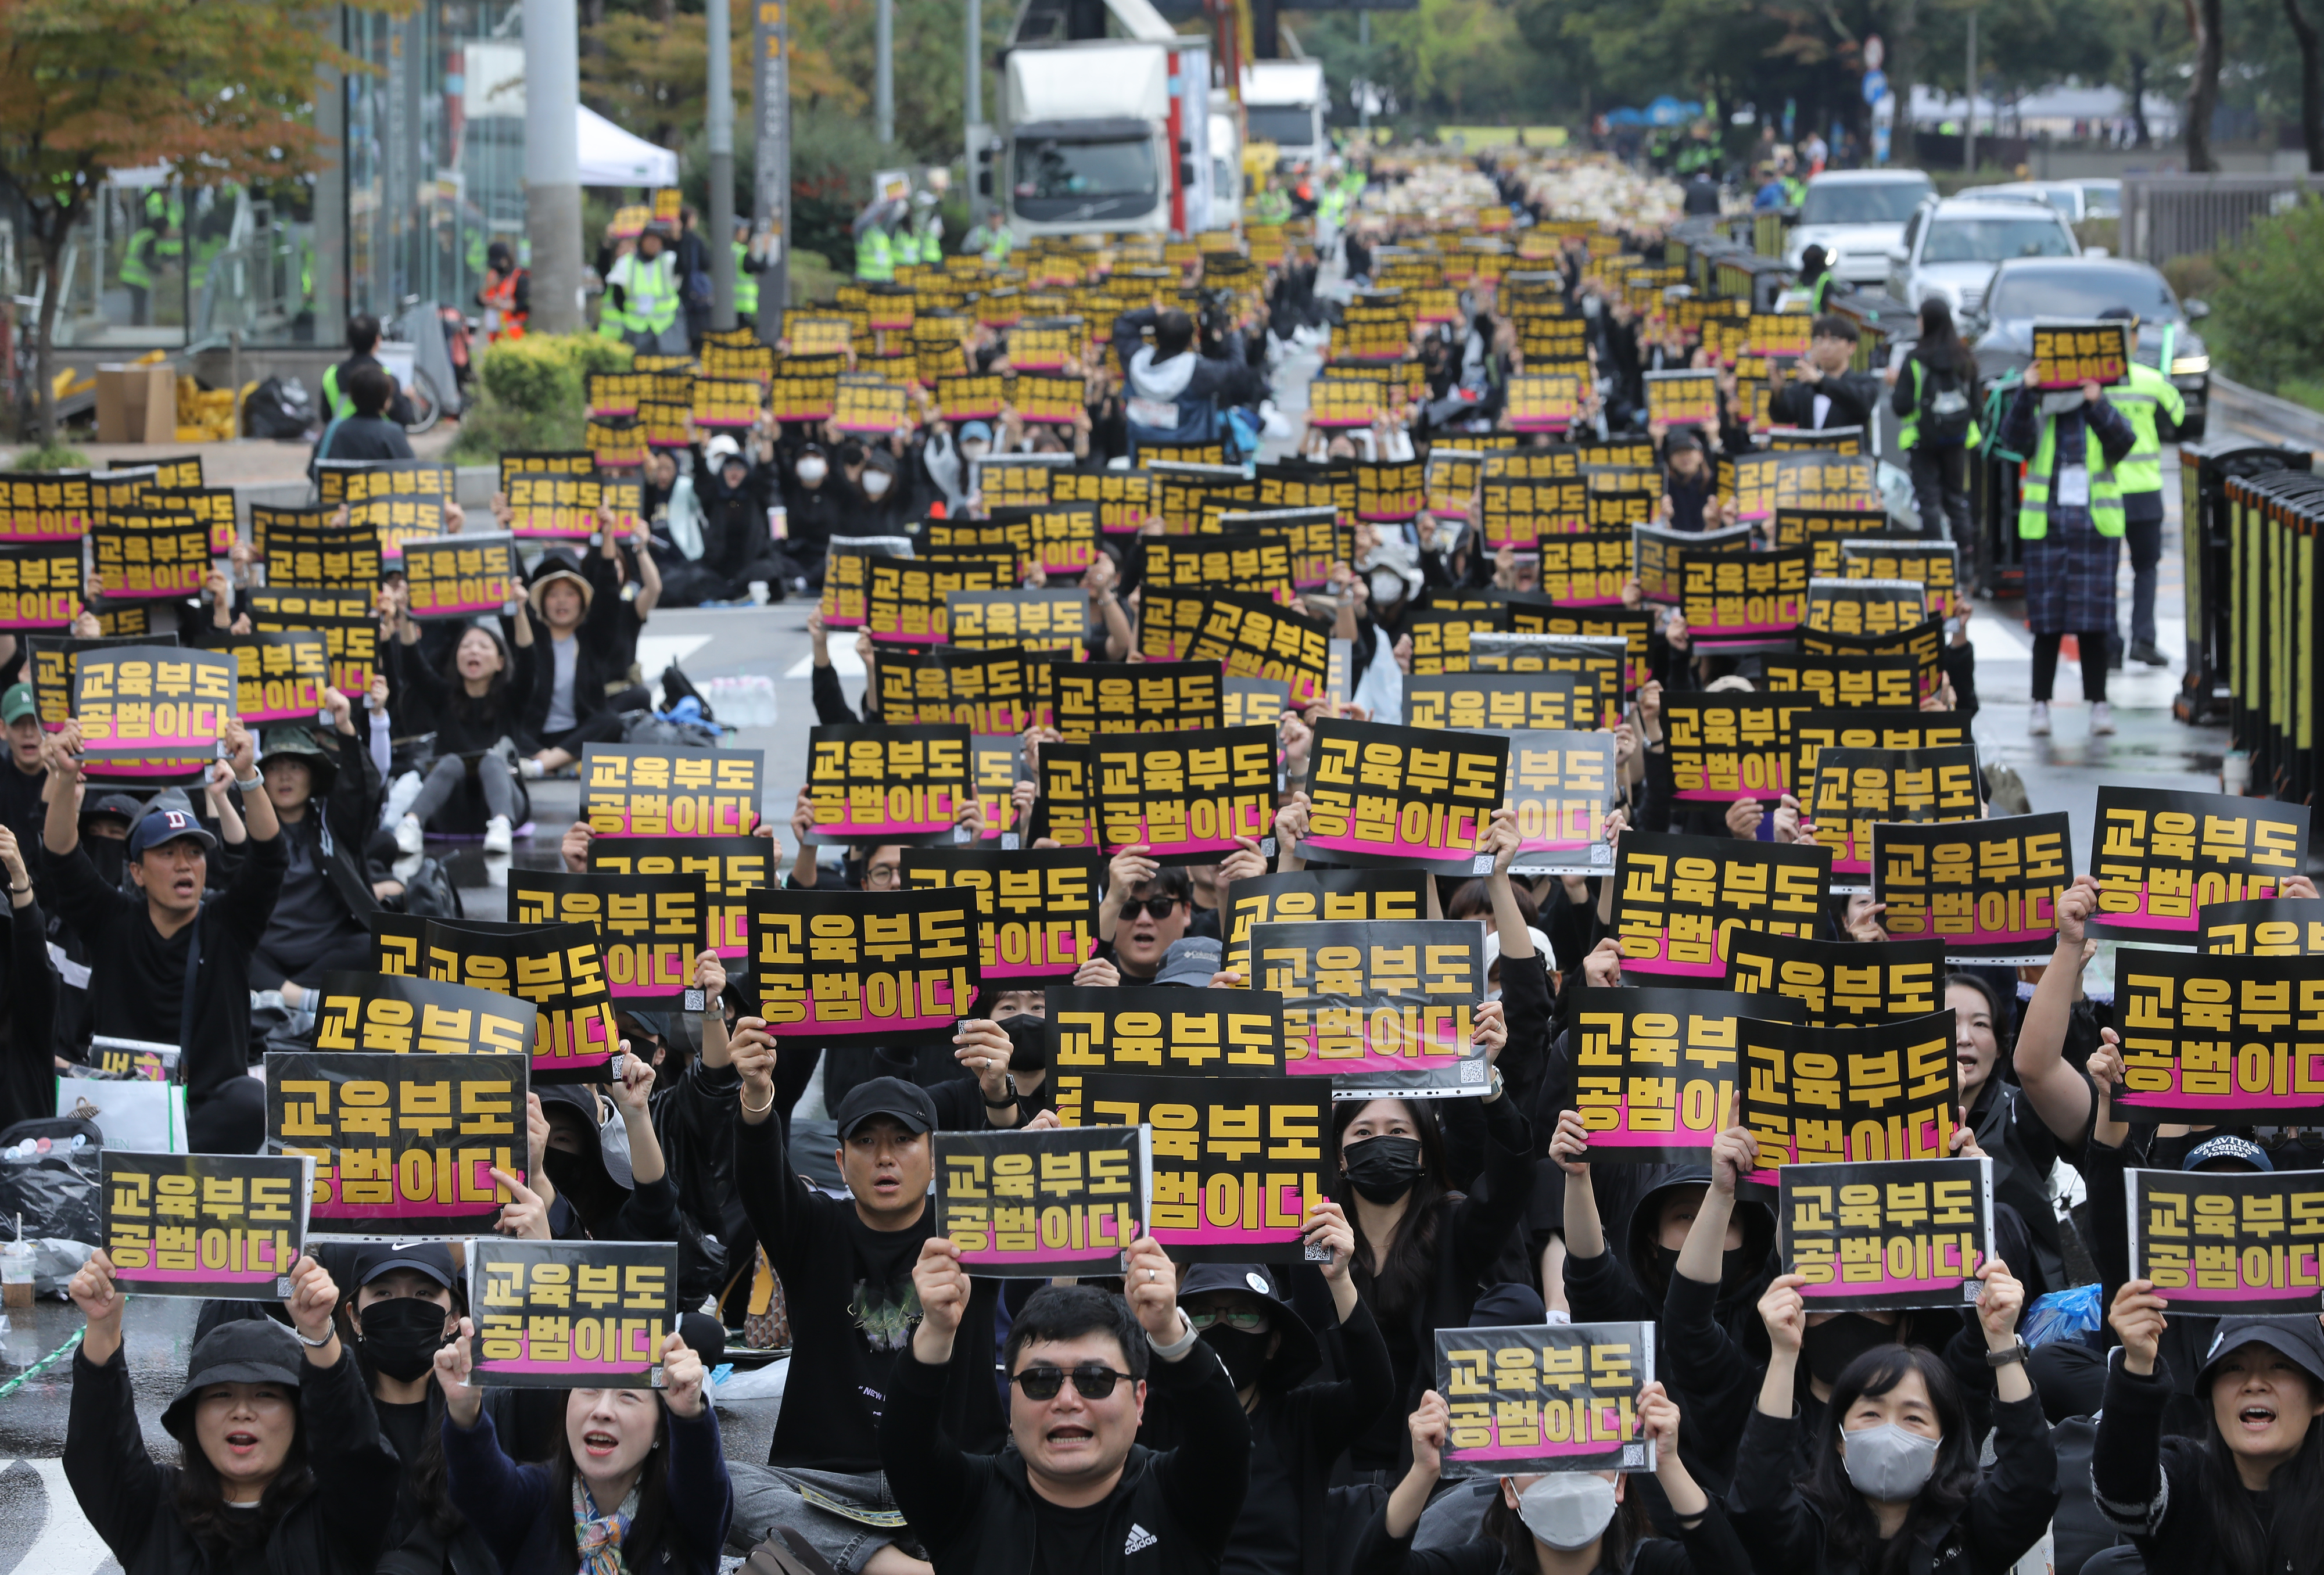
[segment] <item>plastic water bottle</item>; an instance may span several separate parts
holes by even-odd
[[[756,726],[773,727],[778,722],[778,701],[774,680],[767,675],[753,675],[751,681],[757,697]]]

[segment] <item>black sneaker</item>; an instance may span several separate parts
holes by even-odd
[[[2134,645],[2130,653],[2133,659],[2147,665],[2157,667],[2168,667],[2171,659],[2152,641],[2140,641]]]

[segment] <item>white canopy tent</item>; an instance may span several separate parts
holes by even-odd
[[[676,152],[644,141],[583,106],[576,109],[576,144],[579,184],[585,187],[675,187],[678,182],[678,158]]]

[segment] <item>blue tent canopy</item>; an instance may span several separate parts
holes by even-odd
[[[1700,117],[1703,112],[1702,105],[1694,101],[1680,101],[1665,94],[1654,99],[1646,109],[1646,119],[1649,124],[1659,126],[1682,124]]]
[[[1625,106],[1609,112],[1605,117],[1609,126],[1639,126],[1647,124],[1646,117],[1639,110]]]

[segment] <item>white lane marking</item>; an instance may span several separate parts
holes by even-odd
[[[830,646],[831,663],[835,672],[840,678],[860,678],[865,677],[865,668],[855,652],[851,636],[844,644],[835,640]],[[797,680],[809,677],[814,662],[811,652],[798,659],[782,674],[787,680]]]
[[[59,1460],[32,1460],[25,1461],[41,1475],[47,1497],[47,1516],[41,1534],[14,1567],[21,1571],[59,1575],[91,1575],[111,1559],[111,1552],[84,1515]]]

